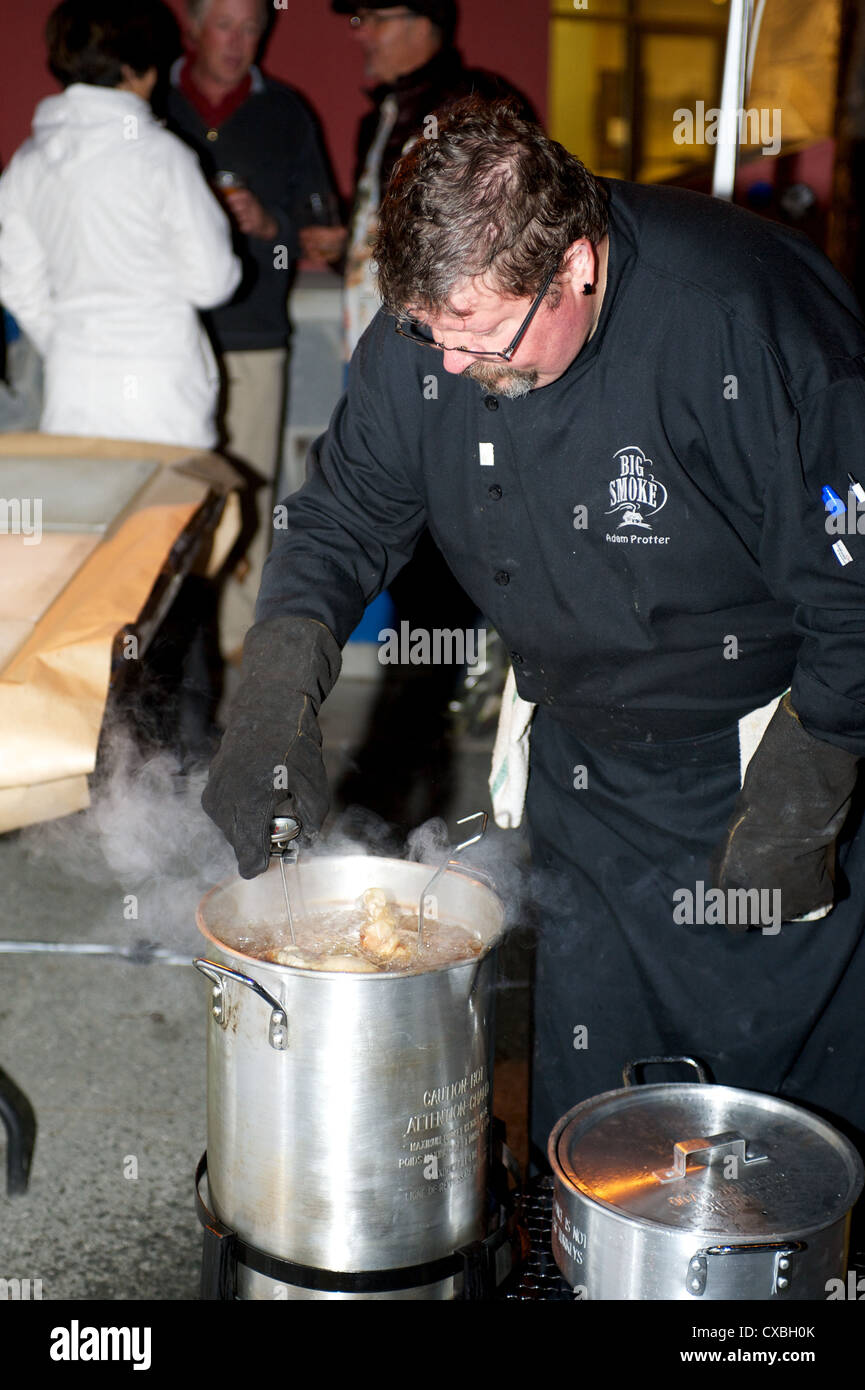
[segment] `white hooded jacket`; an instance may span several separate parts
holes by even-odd
[[[130,92],[76,83],[37,106],[32,135],[17,152],[0,180],[0,297],[45,358],[45,395],[41,430],[52,433],[95,435],[204,447],[214,444],[218,377],[213,354],[196,311],[226,302],[241,280],[241,267],[232,250],[229,221],[204,179],[196,155],[155,121],[149,104]]]

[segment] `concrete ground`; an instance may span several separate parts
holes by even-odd
[[[153,957],[145,964],[114,954],[11,953],[6,943],[73,943],[127,950],[137,942],[155,943],[185,963],[202,948],[194,923],[195,906],[206,887],[231,871],[232,855],[198,807],[200,779],[178,777],[169,758],[140,769],[121,743],[112,752],[114,771],[91,811],[0,837],[0,880],[3,884],[0,956],[0,1068],[26,1093],[36,1111],[38,1130],[30,1187],[14,1199],[0,1191],[0,1279],[40,1280],[43,1300],[181,1300],[197,1298],[202,1239],[193,1204],[193,1173],[206,1143],[205,1038],[209,989],[190,965]],[[499,1002],[496,1111],[506,1119],[512,1144],[525,1157],[528,1013],[528,955],[523,932],[504,953]],[[377,689],[371,682],[343,675],[323,712],[326,754],[332,785],[352,766]],[[491,736],[463,735],[458,747],[447,817],[452,844],[459,836],[455,818],[488,807],[486,784]],[[489,839],[513,859],[520,858],[519,836],[491,830]],[[389,774],[384,754],[379,772],[384,786]]]

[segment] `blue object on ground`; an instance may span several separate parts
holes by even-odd
[[[379,639],[378,635],[381,630],[388,627],[392,627],[396,614],[396,609],[388,591],[386,590],[367,606],[363,617],[355,630],[349,638],[349,642],[371,642],[378,643]]]

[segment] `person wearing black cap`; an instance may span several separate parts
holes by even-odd
[[[371,264],[371,246],[377,231],[379,204],[395,162],[417,137],[430,133],[429,118],[456,100],[475,92],[486,99],[513,97],[527,118],[536,118],[526,98],[505,79],[484,70],[466,68],[453,42],[458,17],[455,0],[413,0],[409,6],[397,0],[384,0],[372,7],[357,8],[351,0],[331,0],[334,12],[352,16],[351,23],[364,52],[365,76],[373,85],[368,92],[375,106],[361,121],[358,134],[354,205],[348,235],[336,228],[308,227],[300,233],[305,253],[334,260],[345,254],[345,355],[347,360],[380,305]]]
[[[453,42],[458,13],[454,0],[392,0],[357,9],[351,0],[331,0],[335,12],[348,15],[364,56],[364,69],[374,107],[362,120],[358,132],[356,188],[349,230],[308,226],[299,235],[306,255],[337,261],[344,256],[344,355],[347,361],[381,305],[372,260],[380,203],[396,161],[417,139],[434,136],[437,120],[453,102],[473,93],[486,99],[511,98],[527,120],[536,117],[526,98],[505,79],[484,70],[466,68]],[[347,802],[366,804],[381,761],[381,740],[385,739],[391,759],[402,769],[378,810],[386,819],[406,827],[441,813],[447,801],[452,764],[449,740],[449,707],[459,679],[458,667],[442,665],[433,668],[405,666],[388,670],[375,708],[364,749],[340,790]],[[430,630],[463,630],[475,625],[476,608],[457,584],[429,535],[425,532],[410,563],[388,589],[396,610],[395,622]]]

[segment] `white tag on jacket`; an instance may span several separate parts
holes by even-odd
[[[485,467],[490,467],[494,466],[494,446],[492,442],[479,442],[479,450],[480,466]]]

